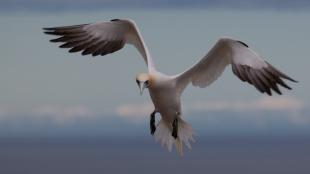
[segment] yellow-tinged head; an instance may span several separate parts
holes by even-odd
[[[149,87],[150,83],[150,78],[149,74],[145,73],[140,73],[142,74],[137,75],[136,80],[137,84],[139,87],[140,91],[140,95],[142,95],[144,89]]]

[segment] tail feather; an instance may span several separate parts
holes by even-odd
[[[183,144],[179,137],[175,140],[175,146],[177,151],[180,156],[183,156]]]
[[[156,130],[154,134],[155,138],[156,141],[161,143],[162,146],[165,146],[170,152],[172,149],[174,143],[178,153],[182,156],[183,156],[183,142],[190,150],[191,148],[191,142],[195,142],[194,138],[193,137],[193,132],[191,126],[184,121],[180,118],[179,117],[178,133],[178,137],[176,140],[171,134],[172,126],[168,123],[161,119],[157,125],[157,126]]]
[[[161,143],[162,146],[164,146],[170,151],[172,150],[172,146],[175,140],[174,139],[171,135],[171,131],[167,124],[161,119],[157,125],[156,130],[154,134],[155,139],[156,141]]]

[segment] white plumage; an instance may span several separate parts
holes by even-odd
[[[263,59],[243,42],[230,38],[221,38],[203,58],[193,66],[184,72],[177,75],[171,76],[166,75],[156,70],[148,49],[144,42],[139,30],[134,21],[129,19],[114,19],[107,22],[99,22],[91,24],[86,24],[70,26],[48,28],[44,28],[46,34],[56,35],[61,37],[51,40],[51,42],[65,42],[59,47],[64,48],[70,48],[69,52],[82,52],[82,55],[89,55],[96,56],[109,54],[119,50],[127,43],[135,46],[141,55],[148,67],[148,72],[138,75],[136,80],[142,94],[144,88],[148,88],[155,109],[151,115],[150,124],[151,133],[155,135],[155,139],[170,150],[171,150],[174,143],[179,154],[183,155],[183,142],[188,148],[192,148],[190,143],[194,141],[193,132],[190,126],[181,118],[182,114],[181,102],[180,98],[187,85],[191,83],[195,86],[203,88],[211,84],[222,74],[227,65],[231,65],[233,73],[241,80],[249,83],[256,87],[260,92],[272,95],[272,91],[281,94],[278,84],[285,88],[292,89],[281,79],[284,79],[296,82],[296,81],[275,68]],[[155,126],[155,113],[160,113],[162,119]]]

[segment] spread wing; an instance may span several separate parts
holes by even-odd
[[[228,38],[221,38],[208,53],[208,54],[192,67],[186,71],[182,73],[177,76],[177,84],[180,91],[183,91],[186,86],[191,82],[194,86],[205,87],[209,85],[217,79],[222,73],[227,65],[231,64],[233,73],[242,81],[247,82],[252,85],[256,87],[256,89],[263,93],[267,93],[268,95],[272,95],[272,90],[279,94],[282,94],[278,86],[279,85],[288,89],[292,89],[282,80],[284,79],[289,80],[293,82],[298,82],[282,72],[278,70],[270,64],[261,58],[258,54],[253,51],[243,42]]]
[[[64,43],[58,47],[63,48],[70,48],[69,53],[77,52],[81,52],[82,55],[103,56],[117,51],[123,48],[126,43],[133,44],[138,50],[142,56],[144,60],[150,69],[154,68],[153,63],[148,50],[138,29],[134,21],[127,19],[114,19],[108,22],[100,22],[89,24],[67,26],[47,28],[43,28],[46,34],[55,35],[60,37],[50,40],[52,42],[62,42]]]

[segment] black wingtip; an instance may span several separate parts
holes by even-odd
[[[295,83],[298,83],[298,81],[284,74],[286,77],[281,77],[284,78],[285,78],[285,79]]]
[[[54,32],[50,31],[44,31],[45,34],[52,35],[58,35]]]
[[[277,74],[279,76],[285,79],[293,82],[298,83],[298,81],[290,77],[279,70],[270,64],[269,62],[265,61],[273,72]]]
[[[43,29],[42,27],[42,30],[47,31],[52,30],[52,29],[48,27],[44,27]]]
[[[270,91],[265,93],[269,96],[272,96],[272,92]]]
[[[55,38],[57,39],[52,39],[48,41],[55,43],[53,42],[61,42],[60,39],[61,38]]]
[[[112,21],[110,22],[120,21],[120,19],[113,19],[109,21]]]
[[[239,43],[248,48],[249,46],[243,42],[241,41],[236,41]]]
[[[290,80],[295,83],[299,83],[300,82],[296,80],[291,78]]]

